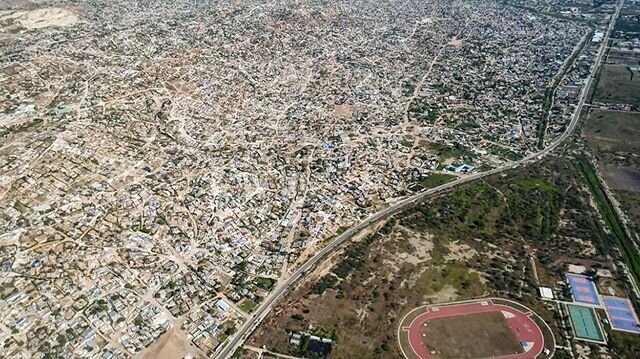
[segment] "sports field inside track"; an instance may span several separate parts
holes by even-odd
[[[539,357],[545,347],[545,337],[543,331],[533,318],[534,314],[524,307],[497,299],[483,300],[427,306],[416,308],[404,317],[398,331],[399,344],[405,357],[409,359],[450,359],[478,358],[527,359]],[[556,344],[550,343],[551,349]]]

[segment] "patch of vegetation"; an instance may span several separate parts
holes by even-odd
[[[261,277],[257,277],[254,282],[257,286],[265,290],[269,290],[273,287],[276,282],[275,280],[271,278]]]
[[[511,183],[515,186],[517,186],[527,191],[532,191],[539,190],[543,192],[550,192],[548,193],[556,192],[556,187],[542,178],[519,178],[521,179],[516,179]]]
[[[316,294],[324,294],[327,289],[335,289],[337,284],[348,278],[353,273],[357,270],[362,268],[365,262],[364,257],[367,253],[369,247],[377,238],[373,236],[369,236],[365,240],[351,244],[346,250],[344,255],[344,259],[337,264],[332,270],[332,272],[320,278],[311,288],[311,293]],[[392,218],[380,229],[380,234],[390,234],[395,225],[396,221]]]
[[[223,323],[221,328],[217,335],[217,339],[222,342],[235,333],[237,329],[232,321],[228,321],[224,323]]]
[[[234,353],[231,358],[236,359],[242,358],[246,353],[246,349],[245,349],[242,347],[238,347]]]
[[[409,114],[410,118],[416,119],[426,124],[434,124],[439,114],[437,110],[430,107],[426,99],[420,98],[416,98],[410,103],[409,108]]]
[[[254,301],[248,298],[246,298],[241,302],[239,303],[238,307],[242,310],[247,313],[251,313],[255,308],[257,305],[258,304]]]
[[[615,31],[630,32],[640,32],[640,16],[620,16],[616,22],[614,29]]]
[[[456,143],[451,146],[448,146],[444,144],[434,142],[429,144],[428,147],[435,152],[435,154],[439,157],[440,161],[442,161],[453,158],[454,159],[458,159],[467,162],[471,162],[477,157],[460,143]]]
[[[348,248],[345,254],[345,258],[334,267],[333,273],[340,278],[343,279],[347,278],[354,270],[360,267],[363,263],[363,259],[366,254],[369,245],[373,242],[374,238],[373,236],[369,236],[364,240],[353,245]]]
[[[420,185],[425,189],[433,188],[442,185],[455,179],[457,176],[447,174],[437,173],[431,173],[425,177],[420,180]]]
[[[470,272],[467,267],[457,264],[448,264],[438,268],[431,267],[422,272],[416,284],[416,288],[422,292],[428,294],[436,293],[440,291],[446,286],[451,286],[460,292],[467,290],[470,286],[479,284],[479,274],[474,272]]]
[[[403,146],[409,148],[413,147],[414,143],[414,140],[410,139],[403,139],[398,143]]]
[[[510,150],[510,149],[495,145],[491,145],[490,147],[489,145],[489,151],[493,154],[508,160],[513,161],[517,161],[522,159],[523,155],[514,151]]]
[[[629,353],[630,357],[640,357],[640,336],[628,333],[625,333],[617,331],[608,330],[608,344],[611,349],[618,353]]]
[[[469,226],[473,229],[478,229],[485,228],[488,223],[488,217],[491,213],[491,208],[500,206],[499,198],[489,186],[483,183],[479,183],[459,189],[445,200],[440,201],[434,206],[423,206],[419,207],[420,217],[415,221],[405,224],[412,228],[423,229],[421,228],[453,229],[458,226]]]
[[[403,80],[402,82],[402,86],[403,96],[410,96],[414,93],[416,85],[413,81],[409,80]]]
[[[319,281],[315,283],[311,289],[312,294],[322,294],[328,289],[334,288],[334,287],[338,282],[338,278],[334,275],[330,273],[322,277]]]

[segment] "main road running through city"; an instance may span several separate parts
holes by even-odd
[[[576,127],[597,71],[606,52],[609,37],[624,1],[620,0],[608,28],[591,71],[581,93],[580,99],[569,124],[563,133],[546,147],[540,151],[522,159],[488,171],[471,175],[419,193],[401,200],[394,204],[371,215],[367,219],[348,229],[342,233],[308,260],[285,280],[277,284],[276,288],[269,294],[255,311],[237,331],[235,335],[222,348],[217,354],[216,358],[229,358],[261,322],[271,310],[274,303],[285,294],[287,290],[319,262],[342,244],[359,232],[382,219],[414,205],[418,202],[426,198],[464,184],[471,182],[512,169],[541,160],[555,149],[572,134]]]

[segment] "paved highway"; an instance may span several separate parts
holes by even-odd
[[[565,131],[545,148],[538,152],[530,155],[525,158],[491,170],[471,175],[419,193],[399,201],[391,206],[373,214],[363,221],[347,230],[338,236],[334,240],[308,260],[288,278],[280,283],[276,287],[265,299],[252,315],[238,330],[235,335],[217,354],[217,358],[229,358],[262,321],[270,311],[274,303],[284,295],[288,289],[327,255],[353,236],[372,224],[411,206],[425,198],[452,188],[515,168],[525,164],[532,163],[540,160],[554,150],[573,133],[579,120],[581,112],[598,68],[606,51],[608,40],[615,21],[618,16],[624,0],[621,0],[614,15],[599,51],[593,67],[581,94],[580,100],[568,126]]]

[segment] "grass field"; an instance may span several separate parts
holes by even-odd
[[[518,340],[514,333],[507,325],[503,315],[499,312],[490,312],[465,315],[461,316],[440,318],[433,319],[428,322],[428,326],[423,329],[423,342],[428,350],[438,352],[433,358],[461,359],[466,358],[486,358],[524,352]]]
[[[594,110],[589,116],[589,118],[584,128],[584,133],[589,143],[593,149],[600,151],[623,152],[628,152],[640,154],[640,113],[607,111]],[[640,96],[640,87],[637,88],[637,95]]]
[[[618,31],[629,32],[640,32],[640,22],[633,16],[621,16],[616,23],[614,30]]]
[[[598,102],[617,103],[622,103],[634,105],[640,105],[640,72],[636,71],[631,71],[626,65],[605,65],[602,71],[596,88],[594,101]]]
[[[473,162],[473,159],[475,159],[476,155],[469,151],[469,149],[458,143],[452,146],[449,146],[438,143],[431,143],[427,146],[434,151],[441,161],[444,161],[448,159],[455,159],[459,161],[468,162]]]
[[[239,308],[247,313],[249,313],[253,311],[257,305],[257,303],[250,299],[246,298],[243,301],[238,304]]]
[[[420,185],[425,189],[433,188],[451,181],[457,178],[453,175],[437,173],[431,173],[421,181]]]

